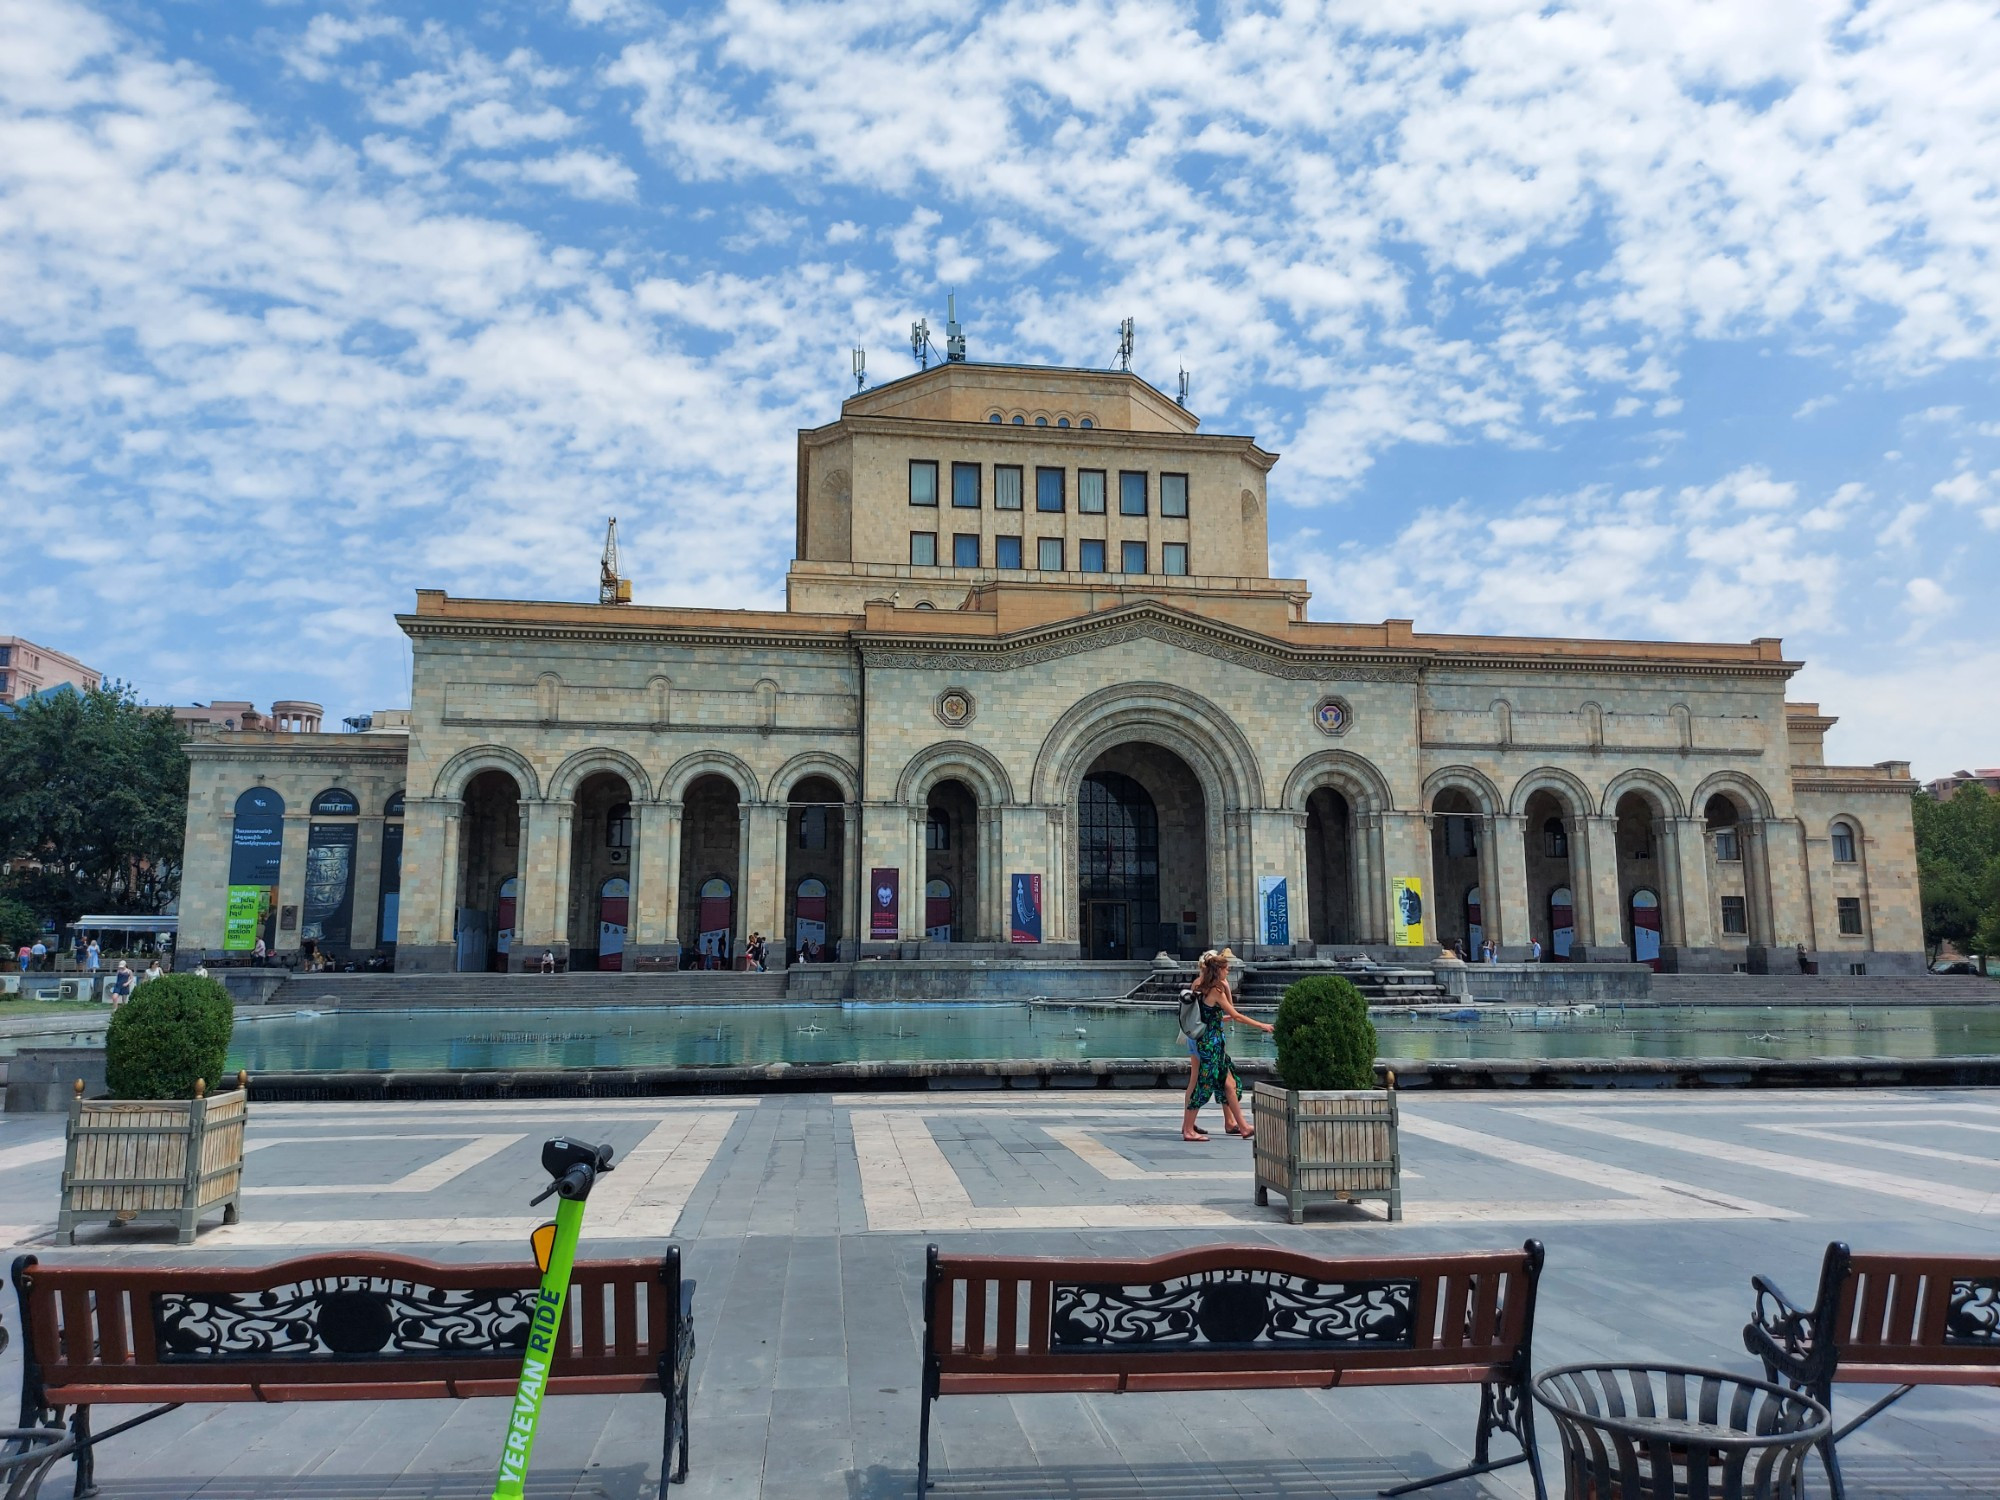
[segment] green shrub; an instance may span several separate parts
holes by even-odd
[[[140,985],[131,999],[117,1009],[109,1022],[106,1040],[106,1078],[110,1097],[127,1100],[191,1099],[198,1080],[206,1080],[212,1090],[219,1087],[233,1025],[233,1007],[226,988],[214,979],[185,975],[165,975]]]
[[[1376,1088],[1374,1065],[1378,1038],[1362,995],[1348,979],[1333,975],[1316,975],[1289,984],[1282,997],[1275,1024],[1277,1070],[1286,1088],[1295,1090],[1355,1090]]]

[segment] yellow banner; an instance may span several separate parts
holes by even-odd
[[[1392,919],[1392,944],[1396,946],[1421,946],[1425,944],[1423,913],[1423,883],[1421,877],[1398,877],[1393,880]]]

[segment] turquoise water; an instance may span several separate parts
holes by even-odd
[[[703,1066],[893,1060],[1159,1058],[1182,1052],[1171,1011],[1001,1004],[934,1003],[553,1009],[441,1009],[294,1014],[238,1022],[228,1064],[255,1072],[295,1071]],[[1862,1055],[1908,1058],[2000,1053],[2000,1006],[1613,1008],[1589,1016],[1530,1012],[1483,1014],[1476,1022],[1377,1012],[1381,1056],[1408,1058],[1748,1057],[1785,1059]],[[1271,1043],[1263,1033],[1233,1024],[1229,1046],[1237,1058],[1269,1058]]]

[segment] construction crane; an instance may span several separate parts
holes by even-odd
[[[599,604],[615,604],[630,603],[632,596],[631,581],[620,575],[616,517],[612,517],[609,521],[601,563]]]

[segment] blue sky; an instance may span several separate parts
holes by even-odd
[[[391,617],[421,585],[496,597],[591,598],[604,519],[615,512],[640,602],[774,606],[791,545],[793,432],[834,416],[858,344],[878,380],[909,370],[907,327],[957,291],[974,358],[1106,365],[1121,316],[1137,320],[1137,370],[1168,389],[1184,365],[1208,430],[1250,432],[1283,457],[1272,479],[1272,570],[1312,581],[1319,619],[1415,618],[1418,628],[1704,640],[1777,635],[1810,664],[1793,689],[1844,718],[1829,747],[1843,761],[1913,758],[1920,774],[2000,762],[2000,395],[2000,13],[1960,1],[1510,5],[1461,0],[1291,5],[756,0],[705,8],[584,0],[505,7],[0,3],[0,517],[9,552],[2,627],[72,651],[159,701],[312,697],[339,715],[406,702],[408,654]]]

